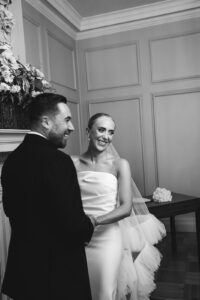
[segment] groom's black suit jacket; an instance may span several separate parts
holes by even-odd
[[[4,210],[10,221],[11,227],[11,237],[7,265],[3,285],[2,292],[14,299],[27,300],[91,300],[87,265],[84,247],[84,243],[89,241],[93,232],[93,227],[91,221],[83,212],[79,186],[74,165],[70,157],[57,149],[46,139],[38,135],[28,134],[20,146],[10,154],[4,164],[2,171],[3,202]]]

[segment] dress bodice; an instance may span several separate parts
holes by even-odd
[[[79,171],[78,174],[78,178],[81,191],[81,194],[83,205],[84,210],[86,214],[96,216],[102,215],[108,213],[113,210],[116,206],[117,202],[117,178],[113,174],[105,172],[89,171]]]

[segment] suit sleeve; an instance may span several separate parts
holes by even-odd
[[[56,229],[60,232],[60,229],[65,234],[75,243],[80,243],[89,242],[93,233],[94,228],[89,217],[85,215],[83,209],[79,186],[76,171],[73,163],[70,157],[61,153],[60,153],[59,157],[52,163],[51,170],[47,177],[47,185],[50,186],[50,204],[58,226],[60,227]]]

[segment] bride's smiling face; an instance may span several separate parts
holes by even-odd
[[[95,121],[91,128],[92,129],[88,129],[88,133],[90,142],[90,146],[94,147],[97,150],[101,152],[105,150],[111,142],[114,134],[115,128],[115,124],[111,117],[106,116],[102,116],[95,120]]]

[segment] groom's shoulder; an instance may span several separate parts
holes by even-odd
[[[43,157],[45,161],[49,161],[49,163],[54,165],[57,164],[69,164],[67,165],[73,164],[71,159],[69,155],[63,151],[59,149],[53,148],[55,149],[50,149],[52,150],[47,152],[45,157]]]
[[[56,156],[62,160],[71,161],[72,161],[70,155],[59,149],[57,149],[56,152]]]
[[[56,153],[55,154],[49,161],[49,165],[51,165],[51,167],[62,170],[65,169],[71,170],[74,169],[74,165],[72,160],[70,156],[66,153],[61,150],[57,149]]]

